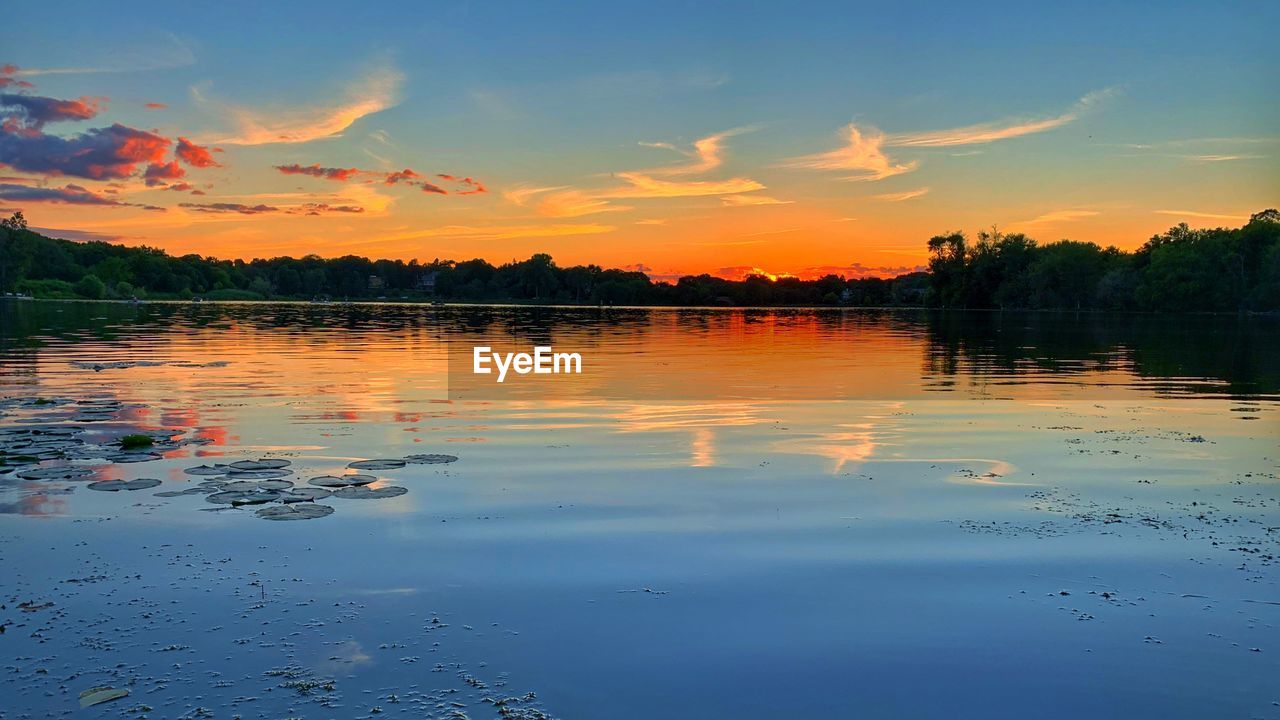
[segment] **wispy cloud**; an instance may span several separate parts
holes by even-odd
[[[723,164],[724,139],[751,131],[752,128],[743,127],[731,129],[696,140],[691,150],[682,149],[671,143],[659,142],[641,142],[641,146],[671,150],[686,156],[690,160],[686,164],[656,168],[640,172],[650,175],[669,176],[674,175],[701,174],[712,171]]]
[[[1194,162],[1207,163],[1213,163],[1246,160],[1262,159],[1265,156],[1259,155],[1241,155],[1219,154],[1204,154],[1202,155],[1192,155],[1182,156],[1189,160]]]
[[[398,101],[398,93],[403,80],[402,74],[389,65],[376,70],[348,88],[344,98],[335,102],[303,108],[277,109],[256,109],[216,101],[197,88],[192,88],[192,95],[196,102],[210,112],[224,116],[235,129],[225,134],[214,133],[205,142],[235,145],[256,145],[280,143],[301,143],[338,136],[361,118],[394,106]]]
[[[767,205],[776,205],[791,204],[795,201],[777,199],[772,197],[761,195],[755,195],[740,194],[721,197],[722,203],[727,206],[736,207]]]
[[[888,202],[901,202],[911,200],[926,195],[930,189],[929,187],[924,187],[919,189],[895,193],[891,193],[881,194],[873,196],[875,199]]]
[[[635,171],[617,172],[611,176],[623,184],[599,189],[575,189],[560,187],[521,187],[505,192],[504,196],[516,205],[531,205],[542,215],[552,217],[576,217],[600,213],[631,210],[631,206],[615,204],[614,200],[664,199],[689,197],[728,196],[765,189],[764,185],[750,178],[738,177],[716,180],[669,179],[704,173],[720,167],[723,162],[723,141],[728,137],[745,132],[748,128],[739,128],[704,137],[695,142],[692,150],[682,150],[669,143],[641,143],[646,146],[674,150],[690,158],[687,164]]]
[[[846,143],[834,150],[799,157],[783,162],[784,167],[820,170],[852,170],[858,173],[841,179],[859,181],[875,181],[912,171],[918,166],[918,162],[896,163],[887,156],[883,149],[887,136],[875,128],[860,129],[854,124],[849,124],[841,131]]]
[[[897,147],[946,147],[982,144],[1039,133],[1054,129],[1075,121],[1096,107],[1101,103],[1119,92],[1118,88],[1107,88],[1084,95],[1066,112],[1052,117],[1024,119],[1012,119],[935,131],[899,134],[888,137],[887,145]]]
[[[1031,219],[1015,223],[1015,225],[1022,226],[1053,224],[1078,220],[1096,216],[1101,214],[1097,211],[1082,209],[1062,209],[1048,212]]]
[[[741,193],[764,189],[764,185],[752,179],[738,177],[722,180],[700,181],[670,181],[657,178],[641,173],[616,173],[616,177],[628,184],[623,187],[600,191],[596,196],[606,198],[662,198],[695,197]]]
[[[1249,214],[1227,214],[1206,212],[1187,210],[1171,210],[1158,210],[1154,211],[1156,214],[1203,219],[1214,219],[1243,221],[1249,219]]]
[[[614,226],[589,223],[587,224],[513,225],[489,225],[483,226],[451,225],[408,232],[387,237],[377,238],[376,242],[387,242],[414,240],[442,237],[475,240],[498,240],[600,234],[615,231]]]

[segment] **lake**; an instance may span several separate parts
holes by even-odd
[[[1280,320],[1273,318],[845,310],[629,309],[375,305],[0,302],[0,573],[3,577],[1,717],[819,718],[1032,717],[1280,718]],[[544,345],[583,353],[583,374],[500,385],[464,375],[474,345]],[[80,711],[80,693],[102,686],[130,693]],[[263,518],[317,507],[303,523]],[[125,435],[144,435],[138,447],[119,447]]]

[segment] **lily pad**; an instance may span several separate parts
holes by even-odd
[[[107,686],[101,686],[88,689],[80,693],[79,699],[80,707],[85,708],[125,697],[129,695],[129,690],[114,688]]]
[[[283,521],[316,519],[334,513],[334,507],[312,503],[298,503],[286,505],[275,505],[259,509],[255,513],[258,517],[269,520]]]
[[[185,469],[184,473],[191,475],[202,476],[207,476],[224,475],[231,470],[230,466],[222,464],[216,464],[214,465],[201,465]]]
[[[209,490],[201,487],[192,487],[184,490],[176,491],[167,491],[159,492],[154,494],[155,497],[164,497],[166,498],[197,494],[204,494],[210,492]]]
[[[89,483],[86,487],[91,490],[104,491],[139,490],[151,488],[161,485],[160,479],[146,478],[139,478],[130,481],[116,480],[108,480]]]
[[[217,504],[225,504],[235,506],[261,504],[272,502],[281,498],[281,493],[274,491],[220,491],[207,496],[206,501]]]
[[[293,470],[283,469],[269,469],[247,470],[240,470],[232,469],[227,473],[229,478],[242,479],[271,479],[283,477],[293,474]]]
[[[257,460],[244,460],[231,463],[230,467],[236,470],[270,470],[283,468],[291,465],[291,461],[282,459],[276,459],[264,458]]]
[[[132,452],[123,452],[106,455],[105,459],[115,463],[131,463],[151,461],[160,459],[161,455],[149,452],[130,451]]]
[[[404,460],[392,459],[372,459],[370,460],[362,460],[349,463],[348,468],[363,470],[384,470],[395,469],[404,467],[406,463]]]
[[[319,487],[303,487],[301,488],[295,488],[288,492],[282,494],[281,501],[287,503],[309,502],[330,497],[333,491]]]
[[[409,463],[420,464],[442,464],[455,462],[459,459],[457,456],[446,454],[417,454],[405,456],[404,460]]]
[[[94,475],[95,471],[89,468],[81,466],[50,466],[23,471],[16,474],[19,478],[30,480],[73,480]]]
[[[349,475],[337,476],[329,475],[316,477],[309,480],[309,484],[321,487],[336,488],[367,485],[377,481],[376,476],[361,474],[347,474]]]
[[[361,486],[342,487],[334,491],[333,497],[345,499],[379,499],[396,497],[407,493],[409,489],[399,486],[385,486],[377,488],[372,488]]]
[[[292,480],[274,479],[257,481],[258,488],[265,490],[285,490],[291,488],[294,484]]]

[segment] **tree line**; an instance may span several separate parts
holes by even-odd
[[[681,277],[675,282],[654,282],[645,273],[587,265],[560,267],[546,254],[496,266],[484,260],[375,260],[354,256],[224,260],[192,254],[176,257],[154,248],[52,239],[29,229],[20,212],[0,221],[0,291],[49,298],[259,300],[263,299],[422,300],[627,305],[732,306],[929,306],[970,308],[1195,311],[1280,311],[1280,212],[1264,210],[1239,229],[1194,230],[1183,224],[1154,237],[1133,253],[1068,239],[1042,245],[1020,233],[980,232],[974,241],[958,231],[929,239],[929,270],[888,279],[827,276],[813,280],[754,276],[736,281],[705,275]]]
[[[930,303],[942,307],[1021,309],[1077,309],[1179,311],[1280,311],[1280,211],[1270,209],[1254,214],[1243,228],[1192,229],[1184,223],[1153,237],[1132,253],[1092,243],[1064,240],[1043,245],[1021,233],[979,232],[974,242],[958,231],[929,239]]]

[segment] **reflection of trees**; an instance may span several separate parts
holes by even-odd
[[[525,344],[569,344],[643,347],[659,339],[678,342],[755,343],[760,337],[784,347],[792,338],[848,345],[891,336],[905,343],[924,343],[924,371],[942,384],[963,376],[986,377],[1032,371],[1067,375],[1124,369],[1146,378],[1171,380],[1193,389],[1202,381],[1225,383],[1227,394],[1280,393],[1280,319],[1263,316],[931,311],[890,310],[660,309],[508,306],[328,305],[307,304],[73,303],[0,300],[0,357],[10,375],[18,368],[33,369],[40,346],[50,342],[112,341],[172,332],[219,334],[232,330],[291,335],[358,347],[381,336],[410,334],[423,340],[507,339]]]
[[[1280,322],[1276,318],[1237,316],[1160,316],[1131,314],[972,312],[938,312],[927,315],[928,344],[924,365],[925,373],[948,376],[989,376],[1034,371],[1067,375],[1126,369],[1143,378],[1167,380],[1188,390],[1199,389],[1208,382],[1226,384],[1216,389],[1227,394],[1275,394],[1280,392]]]

